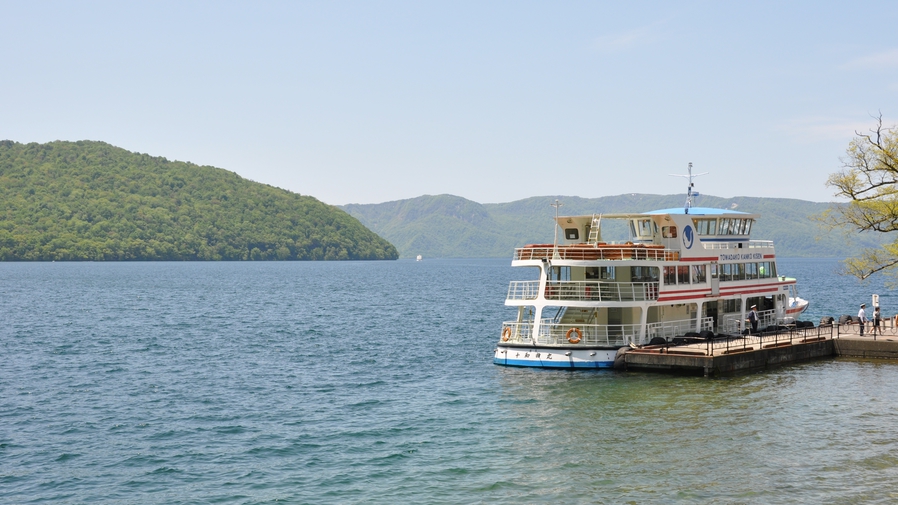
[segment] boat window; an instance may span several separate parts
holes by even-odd
[[[677,238],[677,226],[662,226],[662,236],[665,238]]]
[[[696,231],[697,235],[716,235],[717,219],[694,219],[694,224]]]
[[[752,219],[749,219],[745,220],[745,225],[744,234],[746,235],[750,235],[753,221]]]
[[[746,279],[758,279],[758,263],[748,263],[745,265],[746,269]]]
[[[689,266],[677,266],[678,273],[677,277],[678,277],[678,284],[690,285],[690,272]]]
[[[566,228],[565,231],[565,236],[567,240],[578,240],[579,238],[579,232],[577,228]]]
[[[664,268],[663,266],[664,284],[667,285],[677,285],[676,267],[666,266]]]
[[[713,279],[717,279],[718,277],[719,265],[717,264],[712,264],[710,268],[711,274],[711,278]]]
[[[548,271],[548,280],[553,281],[566,281],[571,279],[570,267],[556,267],[552,266]]]
[[[639,236],[644,237],[652,237],[652,224],[651,220],[647,219],[639,220]]]
[[[720,281],[729,281],[731,278],[731,264],[719,264],[720,276]]]
[[[658,282],[659,269],[655,267],[637,266],[632,267],[632,280],[635,282]]]
[[[729,234],[730,226],[730,220],[728,219],[721,219],[719,225],[718,235],[725,235]]]
[[[692,265],[692,284],[704,284],[706,280],[706,272],[705,265]]]
[[[741,220],[737,219],[731,219],[729,225],[728,235],[738,235],[740,232],[739,227],[740,229],[740,226]]]
[[[745,264],[733,264],[731,274],[732,272],[732,280],[745,280]]]
[[[724,313],[741,313],[741,299],[731,299],[729,300],[723,300]]]

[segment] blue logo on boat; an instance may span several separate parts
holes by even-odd
[[[684,229],[683,234],[683,243],[686,249],[690,249],[693,245],[694,241],[694,231],[691,226],[687,225]]]

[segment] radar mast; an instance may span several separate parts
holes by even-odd
[[[708,172],[697,174],[692,173],[693,164],[689,161],[688,166],[688,174],[668,174],[671,176],[684,177],[688,178],[688,183],[687,194],[684,211],[687,215],[690,209],[693,205],[693,197],[701,194],[697,192],[693,192],[694,183],[692,178],[708,174]]]

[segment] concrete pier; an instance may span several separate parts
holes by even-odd
[[[835,325],[810,328],[793,328],[757,335],[735,336],[705,341],[685,341],[675,345],[646,346],[630,350],[623,355],[624,367],[628,370],[637,370],[696,375],[715,377],[759,370],[790,363],[843,356],[873,359],[898,359],[898,334],[893,333],[894,328],[883,328],[883,334],[873,336],[869,330],[861,338],[857,325]]]

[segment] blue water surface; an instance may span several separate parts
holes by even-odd
[[[898,363],[841,359],[820,360],[722,380],[637,373],[513,369],[492,365],[492,353],[503,322],[515,314],[503,304],[509,280],[533,278],[510,267],[508,259],[301,263],[0,263],[0,503],[599,503],[886,503],[898,496],[898,392]],[[802,295],[812,301],[806,319],[851,312],[877,292],[887,315],[898,310],[898,301],[880,280],[864,283],[836,275],[835,260],[780,259],[780,273],[798,277]]]

